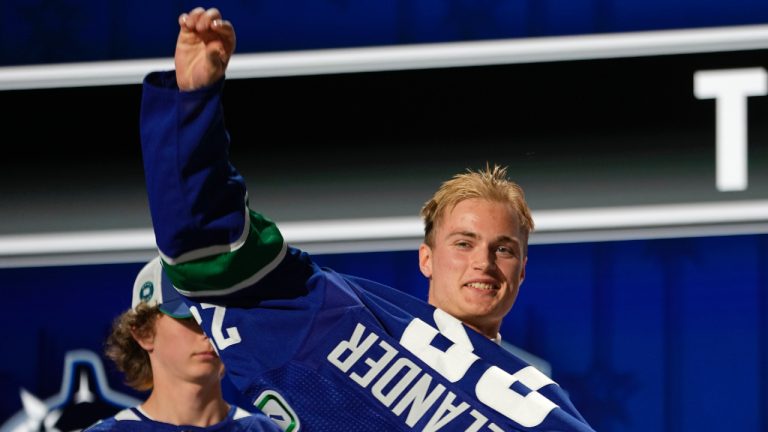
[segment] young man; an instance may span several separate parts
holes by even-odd
[[[446,182],[424,206],[421,213],[425,223],[425,239],[419,250],[420,271],[429,279],[429,303],[447,312],[490,339],[497,339],[502,320],[514,304],[525,275],[528,236],[533,227],[533,221],[521,188],[506,179],[506,169],[495,167],[482,172],[461,174]]]
[[[236,45],[234,28],[217,10],[198,8],[179,17],[180,31],[175,52],[175,71],[153,72],[145,78],[141,117],[141,132],[147,189],[156,238],[165,270],[218,350],[237,388],[287,431],[340,430],[369,431],[554,431],[587,432],[592,430],[556,383],[494,342],[502,316],[511,308],[524,275],[527,234],[533,225],[521,194],[515,199],[501,169],[466,174],[473,192],[466,196],[444,188],[425,209],[427,238],[420,252],[420,268],[430,280],[430,295],[440,308],[375,282],[318,267],[307,254],[286,244],[276,224],[248,207],[259,197],[248,197],[244,181],[228,161],[229,136],[225,127],[221,101],[225,70]]]
[[[428,302],[462,321],[471,328],[499,344],[505,349],[534,366],[546,375],[551,377],[551,368],[548,362],[502,340],[499,332],[503,319],[513,306],[525,276],[528,236],[535,226],[521,187],[507,179],[506,169],[498,166],[483,171],[462,173],[443,183],[436,193],[422,208],[421,213],[425,226],[425,238],[419,249],[419,263],[421,271],[429,279]]]
[[[188,308],[164,275],[158,257],[144,266],[134,283],[132,307],[117,318],[107,342],[106,354],[124,374],[126,383],[139,391],[151,391],[149,397],[139,406],[126,409],[89,427],[86,431],[168,431],[190,429],[201,431],[280,431],[277,425],[262,413],[252,414],[236,406],[231,406],[223,399],[220,381],[224,372],[224,367],[209,340],[194,320]]]

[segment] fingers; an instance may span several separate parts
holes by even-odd
[[[198,32],[203,32],[211,30],[215,30],[227,27],[231,27],[231,23],[222,19],[220,11],[216,8],[205,9],[201,7],[197,7],[189,12],[180,14],[178,21],[180,26],[183,30]]]
[[[198,7],[187,13],[182,13],[179,17],[178,21],[180,26],[183,30],[193,31],[195,28],[200,15],[206,11],[202,8]]]
[[[220,19],[212,21],[211,26],[212,30],[216,32],[224,40],[226,44],[233,45],[228,50],[234,50],[235,35],[234,28],[232,24],[227,20],[223,20]]]

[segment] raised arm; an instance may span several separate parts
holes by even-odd
[[[151,73],[144,80],[140,121],[142,150],[149,203],[157,245],[177,288],[193,292],[205,292],[215,287],[221,289],[238,285],[274,260],[278,260],[285,247],[282,238],[273,223],[248,210],[245,182],[229,161],[229,135],[226,129],[221,99],[224,85],[224,73],[235,43],[235,34],[232,25],[222,18],[218,10],[198,8],[179,17],[180,30],[175,55],[177,70]]]

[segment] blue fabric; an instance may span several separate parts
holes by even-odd
[[[220,105],[220,92],[203,90],[181,94],[175,87],[175,80],[167,74],[152,74],[146,80],[165,88],[154,87],[163,97],[142,99],[142,112],[152,114],[142,117],[140,129],[149,201],[163,205],[150,206],[157,242],[168,256],[177,257],[183,252],[213,245],[227,245],[237,240],[244,228],[245,185],[243,179],[228,163],[228,145],[221,146],[220,136],[226,135]],[[175,225],[171,228],[164,222],[173,220]],[[215,88],[220,89],[224,86],[222,80]]]
[[[263,414],[253,414],[242,417],[243,411],[232,405],[226,419],[214,425],[206,427],[186,426],[179,426],[153,420],[145,416],[142,412],[135,408],[127,408],[111,418],[105,419],[85,429],[84,432],[107,432],[111,431],[142,432],[169,432],[173,431],[206,432],[239,432],[254,431],[267,432],[282,431],[278,426]]]

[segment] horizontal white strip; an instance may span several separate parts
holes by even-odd
[[[280,52],[252,54],[234,54],[226,75],[230,79],[417,69],[610,58],[763,49],[768,48],[768,25],[742,26],[601,34],[597,35],[562,36],[462,42]],[[154,59],[0,67],[0,90],[135,84],[139,84],[149,71],[173,69],[173,59]]]
[[[375,218],[297,222],[280,223],[279,227],[287,241],[294,243],[307,243],[337,241],[351,241],[387,239],[418,238],[423,237],[423,223],[419,217],[392,217],[390,218]]]
[[[150,59],[117,61],[50,64],[27,66],[14,66],[0,67],[0,90],[15,90],[49,88],[79,87],[133,84],[140,84],[145,76],[149,71],[174,69],[173,58],[169,59]]]
[[[154,234],[151,229],[131,229],[126,230],[83,231],[0,236],[0,257],[5,256],[30,255],[81,253],[88,252],[92,253],[122,251],[130,251],[152,249],[156,249]]]
[[[545,232],[629,228],[699,225],[706,224],[768,222],[768,200],[756,200],[752,201],[730,201],[707,203],[673,204],[665,205],[610,207],[543,211],[534,214],[536,227],[536,232]]]
[[[765,232],[768,227],[768,200],[705,203],[556,210],[534,211],[536,230],[531,239],[531,244],[581,241],[593,241],[683,236],[740,234]],[[422,221],[417,217],[382,218],[293,222],[280,223],[280,227],[287,240],[312,252],[312,245],[322,245],[314,251],[331,251],[335,252],[396,249],[403,245],[416,245],[423,236]],[[76,254],[122,253],[155,250],[155,240],[151,229],[136,229],[0,236],[0,257],[41,256]]]

